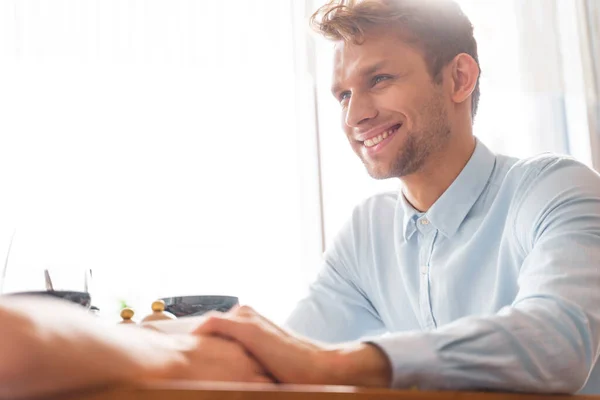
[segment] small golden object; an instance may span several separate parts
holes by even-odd
[[[177,319],[172,313],[165,311],[165,304],[163,300],[158,300],[153,302],[151,307],[153,312],[147,316],[142,320],[142,323],[146,322],[162,320],[166,320]]]
[[[156,300],[158,301],[154,301],[151,306],[152,311],[156,311],[161,312],[165,310],[165,305],[164,301],[160,300]]]
[[[121,324],[135,324],[135,321],[131,320],[134,315],[134,310],[130,308],[123,308],[120,313],[120,317],[123,319],[118,323]]]

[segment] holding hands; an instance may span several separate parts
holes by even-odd
[[[202,337],[218,337],[228,339],[240,344],[276,381],[283,383],[346,385],[382,387],[389,386],[391,378],[391,368],[388,358],[373,344],[359,343],[331,346],[322,345],[294,335],[279,327],[249,307],[242,306],[223,314],[217,313],[207,314],[207,318],[194,332]]]

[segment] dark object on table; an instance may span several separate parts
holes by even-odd
[[[165,310],[173,314],[178,318],[183,317],[202,315],[210,311],[214,311],[225,312],[237,305],[239,301],[237,297],[233,296],[209,295],[203,295],[199,296],[190,296],[170,297],[162,298],[165,304]]]
[[[91,297],[89,293],[76,291],[33,291],[17,292],[9,293],[5,294],[13,296],[15,295],[22,296],[37,296],[52,297],[61,299],[69,301],[73,303],[78,304],[86,308],[90,308],[91,304]]]

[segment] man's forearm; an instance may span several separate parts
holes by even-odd
[[[427,390],[491,390],[542,393],[574,393],[583,387],[597,356],[597,340],[592,334],[592,330],[586,324],[585,316],[574,307],[563,313],[551,300],[532,300],[526,304],[504,309],[494,316],[468,317],[428,332],[401,332],[373,340],[390,355],[393,369],[392,387],[405,388],[415,386]]]
[[[173,376],[186,364],[185,351],[195,346],[192,337],[170,336],[135,327],[121,327],[103,323],[75,306],[59,302],[34,299],[3,299],[0,303],[0,398],[26,397],[41,393],[49,393],[93,386],[98,386],[141,379],[166,378]]]

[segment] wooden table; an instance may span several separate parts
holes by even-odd
[[[58,396],[48,400],[183,400],[312,400],[486,400],[539,400],[543,399],[560,400],[600,400],[600,396],[560,396],[499,393],[439,392],[411,391],[398,391],[379,389],[366,389],[351,387],[327,386],[288,385],[218,383],[172,382],[147,384],[139,387],[123,388]]]

